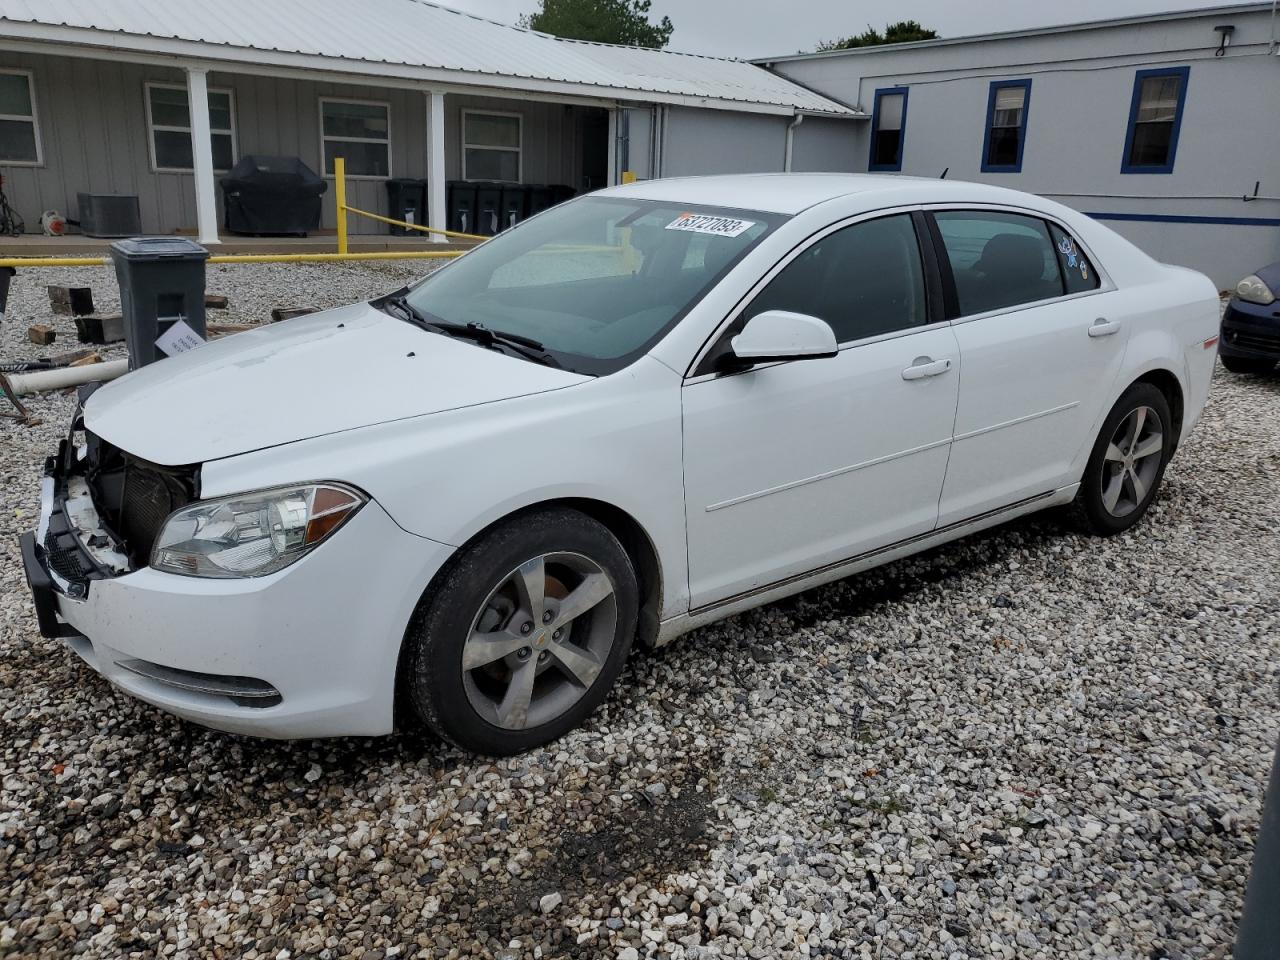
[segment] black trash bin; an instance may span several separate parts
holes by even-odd
[[[424,226],[426,207],[426,192],[427,182],[421,179],[405,178],[395,178],[385,181],[388,197],[388,214],[390,218]],[[422,232],[398,226],[390,226],[390,232],[394,235],[417,235]]]
[[[481,182],[476,184],[477,233],[487,236],[495,235],[503,229],[501,219],[503,184],[491,182]]]
[[[575,196],[576,192],[575,189],[567,185],[557,184],[549,187],[551,194],[551,201],[552,205],[558,204]]]
[[[250,155],[241,158],[226,177],[220,181],[224,200],[224,220],[227,231],[248,235],[304,235],[320,228],[321,197],[327,189],[328,184],[299,158]]]
[[[527,195],[526,216],[531,217],[554,205],[552,188],[547,185],[526,185]]]
[[[144,237],[121,240],[112,244],[111,251],[119,286],[124,329],[131,371],[166,356],[156,345],[156,340],[176,322],[182,320],[203,339],[206,335],[205,302],[205,274],[208,251],[197,243],[183,237]]]
[[[525,218],[528,201],[528,189],[526,185],[509,184],[503,186],[501,198],[499,231],[509,229]]]
[[[476,195],[475,184],[465,181],[448,181],[447,186],[448,230],[471,234],[477,234],[476,211]]]

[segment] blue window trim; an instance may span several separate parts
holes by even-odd
[[[872,118],[868,166],[870,172],[901,172],[907,124],[907,112],[909,88],[905,86],[877,88],[874,94],[874,105]],[[882,96],[902,95],[902,117],[898,148],[895,162],[891,164],[875,164],[875,149],[880,113],[880,107]]]
[[[1174,167],[1189,80],[1190,66],[1140,70],[1135,75],[1127,133],[1122,160],[1121,174],[1171,174]],[[1168,162],[1162,166],[1144,165],[1132,165],[1130,161],[1143,83],[1150,77],[1180,77],[1179,91],[1168,152]]]
[[[981,162],[981,173],[1018,173],[1022,172],[1023,154],[1026,140],[1032,83],[1030,79],[992,81],[990,85]],[[989,164],[988,159],[997,95],[998,91],[1005,88],[1022,88],[1025,92],[1024,103],[1018,137],[1017,157],[1014,164]]]

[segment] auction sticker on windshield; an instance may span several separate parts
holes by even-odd
[[[737,237],[755,225],[753,221],[707,215],[700,215],[686,212],[679,215],[676,219],[666,226],[667,230],[683,231],[729,237]]]

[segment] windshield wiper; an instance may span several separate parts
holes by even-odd
[[[463,324],[444,320],[419,310],[402,293],[385,298],[382,304],[395,308],[409,320],[426,329],[447,335],[470,340],[486,347],[495,348],[504,347],[527,359],[549,366],[561,368],[562,364],[549,354],[543,344],[535,339],[516,334],[493,330],[479,323],[471,322]]]

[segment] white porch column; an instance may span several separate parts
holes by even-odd
[[[208,100],[207,71],[202,68],[188,67],[186,71],[190,118],[199,243],[206,245],[219,243],[213,158]]]
[[[446,183],[445,174],[445,127],[444,94],[432,91],[427,94],[427,198],[428,214],[427,225],[437,229],[447,229]],[[446,242],[448,238],[441,234],[429,234],[433,242]]]

